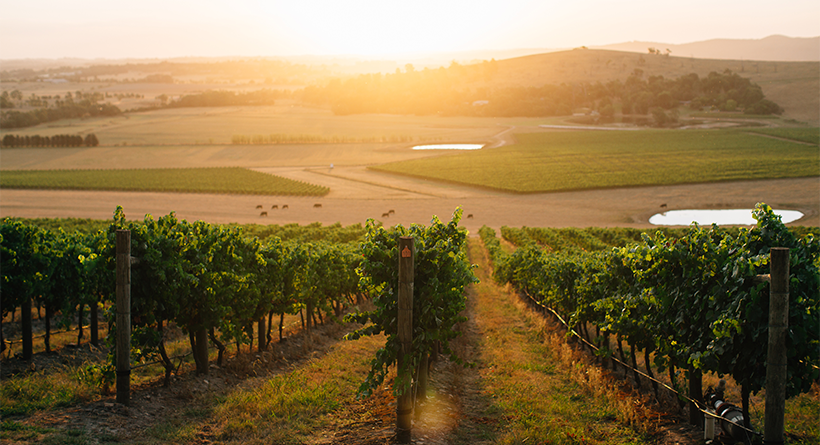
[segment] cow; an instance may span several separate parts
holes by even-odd
[[[263,207],[262,205],[258,205],[257,204],[256,209],[262,209]]]
[[[266,216],[264,217],[268,216],[267,212],[266,211],[262,211],[260,214],[260,218],[262,216]]]
[[[273,209],[278,209],[278,205],[274,205],[270,208]]]
[[[317,203],[312,206],[315,208],[321,208],[322,206],[322,204],[318,203]]]
[[[383,212],[382,217],[389,217],[390,215],[389,211],[388,213],[384,213]]]
[[[660,205],[660,208],[667,208],[667,204],[665,203],[664,203]]]
[[[288,205],[282,205],[282,209],[287,209],[289,208]]]
[[[396,211],[392,209],[387,213],[392,214],[396,213],[394,212]]]
[[[474,218],[474,215],[473,214],[469,214],[468,213],[467,218],[470,219]]]

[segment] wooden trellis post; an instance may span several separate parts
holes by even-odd
[[[768,325],[769,337],[767,359],[765,412],[764,427],[764,444],[784,444],[784,436],[785,391],[787,375],[787,341],[789,310],[789,281],[790,269],[788,248],[772,248],[770,255],[770,283],[769,320]]]
[[[399,256],[399,266],[397,335],[399,344],[398,359],[398,373],[395,384],[407,388],[397,401],[397,438],[400,443],[410,443],[411,437],[411,428],[413,405],[413,400],[411,387],[413,370],[411,364],[405,362],[405,356],[410,357],[412,353],[413,299],[414,277],[414,241],[412,237],[401,237],[398,244]]]
[[[131,271],[131,235],[129,230],[117,230],[116,235],[116,358],[116,402],[127,406],[129,404],[130,392],[130,342],[131,332],[130,311],[131,297],[130,293]]]

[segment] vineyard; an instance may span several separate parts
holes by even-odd
[[[774,129],[771,134],[781,136],[781,140],[735,130],[698,130],[586,132],[547,132],[516,135],[517,144],[442,157],[401,161],[370,167],[374,170],[521,193],[531,193],[631,186],[662,185],[754,179],[816,176],[820,166],[817,154],[817,128]]]
[[[643,234],[639,243],[632,242],[636,232],[610,233],[607,240],[594,236],[594,231],[502,228],[502,237],[518,247],[513,253],[505,252],[492,229],[486,227],[480,232],[494,262],[496,281],[511,284],[535,305],[551,312],[587,342],[591,350],[605,360],[616,356],[636,368],[637,351],[643,351],[646,375],[654,378],[653,367],[660,372],[667,371],[672,385],[677,387],[678,370],[682,370],[689,381],[688,398],[703,404],[702,373],[731,376],[741,388],[744,419],[749,419],[749,396],[765,387],[767,330],[769,307],[768,285],[755,279],[768,268],[770,247],[790,248],[791,275],[789,293],[788,379],[787,392],[790,396],[809,391],[820,375],[818,348],[820,344],[819,289],[820,244],[811,232],[800,238],[786,228],[768,206],[760,204],[753,213],[758,223],[756,228],[728,231],[715,226],[704,228],[695,225],[683,231],[658,231],[652,236]],[[653,383],[656,394],[659,384]]]
[[[96,331],[107,332],[108,359],[85,364],[74,377],[105,389],[115,382],[114,234],[123,228],[131,232],[131,369],[154,369],[143,381],[173,388],[187,372],[215,383],[239,362],[250,359],[254,367],[291,347],[305,352],[324,349],[321,333],[345,320],[346,344],[326,354],[346,363],[340,366],[314,357],[291,373],[272,377],[258,391],[240,391],[208,401],[192,416],[225,419],[216,440],[252,443],[265,436],[277,443],[302,443],[331,413],[353,409],[357,395],[371,411],[380,409],[377,401],[412,393],[420,406],[435,407],[451,362],[457,368],[478,366],[492,397],[481,416],[464,420],[473,433],[501,437],[509,444],[529,436],[550,443],[654,443],[640,422],[606,407],[588,415],[616,419],[617,433],[605,421],[593,431],[563,430],[559,424],[522,410],[521,403],[547,404],[536,388],[520,393],[520,373],[535,371],[537,380],[557,371],[549,361],[506,368],[502,358],[488,359],[465,353],[463,337],[473,322],[463,315],[476,312],[486,319],[489,309],[470,309],[466,289],[478,285],[474,253],[468,258],[466,230],[459,228],[460,209],[448,223],[434,217],[429,225],[386,228],[371,220],[364,226],[224,226],[180,220],[173,214],[128,221],[120,207],[106,224],[66,220],[49,229],[47,219],[31,224],[8,218],[1,223],[3,321],[14,324],[22,339],[1,339],[4,350],[12,343],[24,363],[33,356],[31,312],[46,309],[43,349],[51,351],[52,319],[62,330],[91,316],[91,342],[104,346]],[[551,313],[584,339],[604,367],[615,366],[611,359],[644,367],[641,374],[667,373],[669,385],[683,393],[682,377],[690,381],[688,396],[700,401],[704,390],[695,384],[704,374],[729,376],[741,389],[745,419],[749,420],[748,399],[764,387],[768,304],[768,285],[754,279],[768,270],[769,247],[790,247],[791,267],[788,371],[790,397],[810,391],[818,376],[818,301],[820,250],[815,228],[787,229],[766,205],[756,208],[757,227],[750,229],[701,228],[663,229],[649,235],[635,229],[589,229],[501,228],[501,239],[487,226],[479,233],[492,261],[494,279],[511,287],[533,306]],[[4,418],[13,419],[72,406],[98,396],[64,399],[35,396],[21,383],[31,371],[6,374],[0,392],[0,410]],[[413,287],[412,352],[403,357],[397,351],[400,237],[414,238],[415,283]],[[539,333],[509,319],[480,342],[523,341]],[[185,443],[193,438],[180,430],[173,434],[153,431],[154,440]],[[8,419],[2,427],[43,434]],[[285,432],[262,436],[261,421]],[[409,381],[396,377],[397,366],[413,376]],[[301,327],[304,337],[287,335],[294,325]],[[532,360],[547,360],[551,352],[543,351]],[[571,398],[590,410],[597,404]],[[66,232],[74,224],[91,230]],[[527,402],[510,400],[510,396],[532,398]],[[504,436],[506,422],[514,433]],[[471,443],[469,437],[453,443]]]

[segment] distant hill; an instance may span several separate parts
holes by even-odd
[[[761,39],[715,39],[678,45],[665,43],[651,42],[630,42],[591,47],[597,49],[603,49],[644,53],[648,53],[648,48],[655,48],[664,51],[668,49],[676,56],[709,59],[755,60],[760,61],[820,61],[820,36],[807,38],[796,38],[779,35],[774,35]]]
[[[616,79],[624,81],[637,69],[641,71],[644,77],[661,75],[667,78],[676,78],[693,72],[702,77],[707,76],[711,71],[722,73],[727,69],[751,80],[762,87],[765,96],[785,109],[784,116],[815,125],[820,124],[820,65],[816,62],[796,62],[705,59],[685,57],[670,56],[610,50],[576,49],[572,50],[534,55],[498,61],[498,69],[491,79],[476,83],[476,87],[502,87],[511,86],[538,87],[549,84],[588,82],[606,82]]]

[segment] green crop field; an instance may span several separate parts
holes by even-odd
[[[820,145],[820,128],[762,128],[758,129],[752,129],[751,132],[773,136]]]
[[[717,130],[683,130],[677,131],[589,132],[555,132],[517,135],[519,144],[448,156],[391,163],[370,168],[382,171],[524,193],[603,188],[760,179],[804,177],[820,175],[820,153],[817,147],[735,131]]]
[[[204,193],[321,196],[329,192],[328,188],[292,180],[272,175],[240,168],[192,168],[188,169],[141,169],[119,170],[48,170],[4,171],[0,177],[0,187],[7,188],[61,189],[86,190],[107,190]]]

